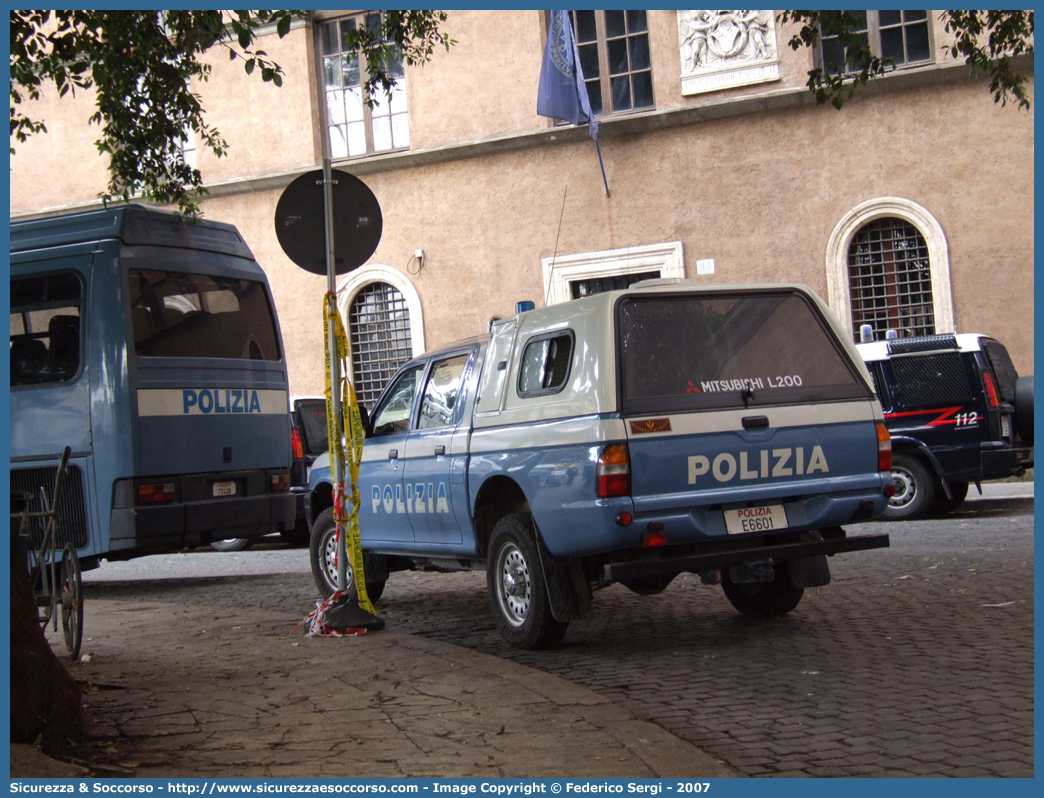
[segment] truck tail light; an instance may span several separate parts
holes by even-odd
[[[152,484],[138,484],[138,503],[152,503],[171,502],[175,500],[176,496],[176,485],[173,483],[156,483]]]
[[[605,447],[599,455],[596,470],[596,490],[598,498],[607,498],[627,496],[630,494],[630,474],[629,453],[627,444],[612,444]]]
[[[878,422],[876,424],[878,443],[878,470],[882,472],[890,472],[892,467],[892,446],[889,432],[885,424]]]
[[[990,407],[995,408],[999,406],[998,394],[994,380],[991,374],[988,371],[983,373],[984,382]]]
[[[297,428],[292,431],[292,455],[294,459],[303,459],[304,457],[303,447],[300,432]]]
[[[285,492],[289,490],[290,486],[290,476],[288,472],[282,472],[270,474],[270,492]]]

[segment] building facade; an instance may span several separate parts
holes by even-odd
[[[403,66],[397,88],[371,109],[362,104],[358,57],[342,49],[342,26],[372,24],[376,12],[316,12],[282,39],[268,32],[257,45],[285,69],[281,89],[244,74],[240,62],[214,57],[212,78],[197,87],[210,121],[231,145],[224,159],[198,148],[193,154],[210,193],[201,203],[205,217],[236,224],[269,276],[279,312],[294,393],[321,393],[324,384],[322,302],[326,279],[294,266],[276,241],[274,215],[281,191],[300,174],[320,168],[324,158],[367,183],[383,209],[383,238],[369,262],[339,279],[338,300],[351,341],[355,381],[363,400],[371,400],[397,364],[415,352],[484,331],[491,316],[511,314],[518,299],[547,305],[651,276],[689,278],[702,283],[802,282],[822,295],[854,337],[863,323],[901,333],[984,332],[1005,342],[1021,374],[1033,372],[1033,113],[995,105],[986,85],[944,49],[949,39],[936,11],[868,11],[865,32],[875,51],[894,59],[898,67],[837,110],[817,105],[804,83],[813,65],[843,63],[834,42],[795,51],[786,44],[797,28],[779,25],[776,11],[573,11],[581,64],[597,116],[608,195],[589,131],[536,115],[536,95],[548,24],[546,11],[451,11],[444,29],[457,43],[422,66]],[[93,208],[108,176],[87,120],[94,108],[89,92],[72,99],[46,95],[29,114],[45,119],[49,131],[19,145],[11,161],[11,219]],[[1019,61],[1032,94],[1033,65]]]

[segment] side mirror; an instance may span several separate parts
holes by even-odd
[[[360,404],[358,407],[365,435],[365,437],[370,437],[372,434],[371,424],[368,411],[366,407]]]

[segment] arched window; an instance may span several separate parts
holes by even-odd
[[[910,200],[894,197],[883,197],[864,202],[847,213],[836,225],[827,246],[826,261],[829,303],[844,327],[851,331],[854,340],[859,341],[859,327],[867,322],[873,326],[876,340],[881,340],[888,329],[896,329],[901,336],[955,332],[947,242],[940,223],[925,208]]]
[[[395,287],[387,283],[375,282],[368,285],[358,292],[349,307],[347,332],[350,344],[353,384],[359,402],[371,409],[384,386],[401,364],[412,358],[410,315],[403,296]]]
[[[424,350],[423,325],[419,296],[409,279],[396,269],[381,265],[367,265],[350,273],[338,289],[338,305],[344,321],[349,345],[353,387],[360,403],[371,410],[382,389],[402,364]]]
[[[883,339],[887,330],[896,329],[901,337],[936,334],[930,260],[927,244],[924,238],[912,224],[897,217],[884,217],[864,225],[854,236],[848,252],[848,265],[853,333],[858,336],[862,324],[871,324],[877,341]]]

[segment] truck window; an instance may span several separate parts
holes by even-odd
[[[376,411],[372,427],[374,436],[404,432],[409,429],[410,415],[422,367],[418,365],[402,373],[393,384],[385,399]]]
[[[461,381],[469,356],[464,354],[436,362],[433,366],[423,394],[418,429],[423,429],[447,426],[453,424],[457,402],[461,389]]]
[[[930,354],[892,357],[892,366],[896,382],[896,406],[903,409],[913,409],[951,404],[962,404],[970,402],[973,398],[961,354],[957,351]]]
[[[273,315],[261,281],[188,273],[132,269],[129,273],[129,299],[135,351],[141,357],[226,358],[276,361],[281,358]]]
[[[624,296],[617,311],[622,410],[626,413],[664,412],[828,401],[870,397],[870,392],[822,317],[802,294],[788,291],[690,296]]]
[[[573,335],[567,332],[537,338],[528,342],[523,353],[519,370],[518,395],[523,398],[560,392],[564,387],[568,377],[573,353]]]
[[[60,383],[73,380],[80,371],[82,354],[80,322],[83,289],[79,277],[71,272],[11,279],[10,340],[11,387]]]

